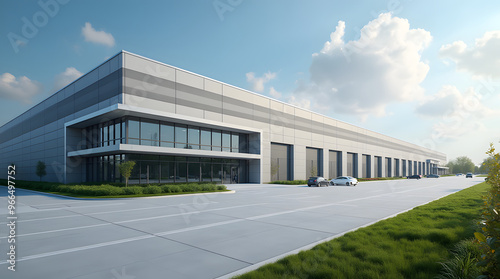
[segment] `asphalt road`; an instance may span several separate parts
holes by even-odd
[[[16,272],[8,270],[9,234],[7,207],[7,188],[0,185],[0,278],[104,278],[108,279],[159,278],[226,278],[254,269],[263,264],[274,261],[288,254],[297,252],[361,227],[365,226],[479,183],[484,178],[447,177],[438,179],[402,180],[383,182],[363,182],[355,187],[340,186],[320,188],[301,186],[265,185],[228,185],[236,193],[228,193],[131,199],[95,200],[81,200],[56,197],[18,189],[16,193]]]

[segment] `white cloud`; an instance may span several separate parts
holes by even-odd
[[[310,99],[315,108],[325,111],[333,109],[337,112],[359,115],[363,119],[370,115],[382,116],[386,114],[385,108],[389,103],[404,102],[422,98],[424,89],[419,86],[428,73],[429,66],[421,60],[421,51],[426,48],[432,39],[430,33],[422,29],[411,29],[407,20],[393,16],[389,13],[385,13],[370,22],[362,28],[360,38],[354,41],[345,42],[343,38],[345,31],[345,23],[341,20],[321,51],[313,54],[312,63],[310,67],[310,82],[299,86],[294,93],[298,99],[305,98]]]
[[[65,71],[59,74],[55,77],[54,84],[54,91],[58,91],[78,78],[83,75],[80,71],[73,67],[67,67]]]
[[[469,72],[475,77],[485,77],[500,78],[500,52],[498,51],[500,48],[500,31],[489,31],[491,32],[486,32],[482,38],[476,39],[474,46],[468,47],[466,43],[462,41],[456,41],[451,44],[443,45],[440,50],[439,53],[442,58],[447,58],[455,62],[457,70]]]
[[[492,117],[500,115],[499,111],[493,110],[481,103],[480,96],[471,87],[462,93],[455,86],[443,86],[438,93],[433,96],[427,98],[415,109],[418,115],[437,121],[433,126],[433,135],[437,136],[441,139],[456,139],[466,134],[473,133],[485,128],[482,123],[485,118]]]
[[[297,98],[297,97],[292,95],[292,96],[289,97],[288,102],[289,103],[303,109],[310,110],[311,108],[311,102],[309,99],[301,98]]]
[[[269,91],[269,95],[274,98],[277,99],[281,98],[282,94],[280,92],[276,91],[274,87],[271,87]]]
[[[257,92],[263,92],[265,88],[265,84],[276,77],[276,73],[268,72],[263,75],[265,76],[260,77],[256,77],[254,73],[250,72],[246,74],[247,82],[251,83],[252,87],[253,90]]]
[[[104,31],[96,31],[89,22],[86,22],[84,27],[82,27],[82,35],[84,36],[85,40],[86,41],[105,45],[109,47],[111,47],[115,45],[115,41],[113,36],[109,33],[107,33]]]
[[[42,87],[40,83],[31,80],[25,76],[17,78],[13,75],[9,73],[5,73],[0,76],[0,98],[4,98],[9,99],[16,100],[20,101],[24,103],[31,103],[34,96],[38,94],[42,91]]]

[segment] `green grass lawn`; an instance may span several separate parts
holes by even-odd
[[[370,226],[348,233],[343,236],[316,246],[312,249],[286,257],[274,263],[263,266],[256,270],[235,278],[426,278],[433,278],[438,275],[441,269],[439,262],[445,262],[449,256],[449,251],[455,244],[464,239],[472,238],[475,230],[475,224],[481,213],[482,198],[490,185],[482,183],[428,204],[416,208],[392,218],[384,220]]]

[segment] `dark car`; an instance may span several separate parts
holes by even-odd
[[[469,173],[466,174],[466,178],[473,178],[473,174],[469,172]]]
[[[421,179],[422,178],[421,175],[410,175],[412,176],[407,176],[407,179]]]
[[[429,178],[439,178],[440,176],[436,174],[430,174],[425,177]]]
[[[330,182],[323,177],[317,176],[319,177],[310,177],[308,180],[307,184],[309,187],[314,186],[320,187],[321,186],[328,186]]]

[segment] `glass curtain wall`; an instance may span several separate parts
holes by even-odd
[[[194,157],[172,156],[137,154],[110,155],[87,158],[86,162],[87,182],[125,182],[118,171],[118,165],[125,160],[131,160],[136,162],[129,180],[129,184],[177,183],[188,182],[208,182],[212,181],[222,183],[236,183],[247,182],[247,169],[248,165],[247,160],[205,158]]]
[[[138,145],[156,146],[187,149],[197,149],[224,152],[248,153],[248,142],[249,138],[248,134],[199,127],[134,117],[128,117],[116,119],[87,127],[83,130],[86,143],[79,148],[85,149],[106,146],[123,143]]]

